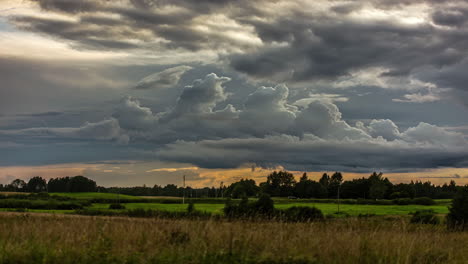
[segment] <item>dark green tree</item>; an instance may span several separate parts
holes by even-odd
[[[285,171],[281,171],[277,172],[275,171],[268,175],[266,182],[261,184],[261,187],[264,193],[266,193],[272,196],[279,196],[284,197],[289,196],[294,194],[294,188],[296,181],[293,174]]]
[[[274,211],[274,202],[269,195],[264,193],[259,198],[255,203],[255,208],[257,213],[265,215],[271,215]]]
[[[340,186],[343,180],[343,176],[342,176],[341,172],[335,172],[330,178],[328,186],[328,196],[331,198],[336,198],[338,194],[338,189]]]
[[[30,192],[43,192],[47,191],[47,185],[46,180],[41,177],[37,176],[35,176],[28,181],[27,186],[27,190]]]
[[[11,191],[25,191],[27,187],[27,185],[25,181],[21,179],[16,179],[12,181],[10,185],[11,187]]]
[[[97,188],[96,182],[83,176],[75,176],[70,178],[69,185],[69,191],[72,192],[95,192]]]
[[[468,228],[468,185],[459,190],[453,199],[451,207],[449,209],[449,213],[447,216],[447,223],[449,228],[451,229],[464,230]]]
[[[241,179],[240,181],[233,183],[227,188],[225,192],[225,196],[229,196],[233,198],[239,198],[245,196],[250,197],[255,196],[259,193],[260,189],[256,184],[254,180],[250,179]]]

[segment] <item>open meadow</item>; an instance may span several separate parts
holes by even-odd
[[[101,217],[13,213],[1,213],[0,218],[0,263],[206,263],[448,263],[466,263],[468,256],[466,245],[468,238],[468,232],[449,232],[442,226],[408,224],[406,219],[397,217],[355,218],[336,219],[323,222],[292,223],[265,221],[180,220],[151,218]]]
[[[359,201],[350,199],[338,201],[331,199],[300,199],[268,198],[274,208],[273,217],[266,217],[259,214],[239,216],[230,215],[226,212],[226,199],[212,198],[188,199],[182,204],[182,199],[158,197],[141,197],[103,193],[24,194],[19,195],[11,194],[0,199],[0,247],[0,263],[224,263],[466,263],[467,257],[468,232],[458,232],[448,231],[445,222],[445,216],[448,212],[449,200],[437,200],[431,205],[408,204],[404,205],[393,204],[389,201]],[[413,223],[411,213],[430,209],[438,220],[434,224]],[[296,213],[305,211],[287,211],[295,208],[308,208],[312,210],[319,209],[319,215],[308,215],[304,218]],[[227,203],[231,205],[231,212],[237,212],[245,201],[234,199]],[[246,208],[260,204],[261,198],[251,199]]]
[[[52,193],[48,198],[61,197],[75,201],[85,202],[84,208],[92,210],[109,211],[109,206],[113,203],[120,203],[126,208],[110,211],[122,211],[130,209],[145,209],[174,212],[182,212],[186,211],[189,202],[193,202],[196,210],[212,214],[222,214],[226,199],[216,198],[186,199],[184,205],[181,198],[173,197],[141,197],[128,195],[109,193],[86,192],[84,193]],[[406,215],[419,210],[426,210],[431,209],[436,213],[442,215],[447,214],[450,200],[446,199],[436,200],[434,205],[426,205],[412,204],[406,205],[386,204],[355,204],[356,200],[342,200],[339,205],[337,200],[329,199],[293,199],[275,198],[274,201],[276,209],[285,209],[297,206],[315,207],[319,209],[326,215],[333,215],[339,212],[343,215],[355,216],[364,215]],[[0,202],[0,211],[13,211],[24,208],[24,211],[46,213],[73,213],[73,210],[66,208],[62,209],[32,208],[25,207],[13,208],[1,208]],[[257,199],[249,199],[254,202]],[[240,201],[234,199],[233,202]]]

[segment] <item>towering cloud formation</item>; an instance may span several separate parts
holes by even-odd
[[[176,85],[179,81],[181,77],[184,73],[193,68],[189,66],[176,66],[178,67],[169,68],[160,72],[155,73],[148,76],[139,81],[135,87],[135,89],[152,89],[150,88],[164,89],[172,87]]]
[[[202,167],[236,167],[246,163],[255,163],[262,166],[282,165],[286,167],[324,169],[331,167],[336,167],[348,170],[368,170],[375,167],[397,170],[444,166],[465,166],[468,161],[467,156],[468,143],[462,134],[448,131],[438,126],[421,123],[402,132],[390,119],[372,120],[367,124],[360,122],[353,126],[344,121],[338,107],[329,100],[322,100],[315,98],[308,100],[301,99],[300,103],[288,103],[289,88],[283,84],[272,87],[260,87],[246,98],[242,107],[238,110],[231,105],[218,108],[228,97],[223,85],[231,79],[211,73],[185,87],[172,108],[160,113],[153,113],[151,109],[141,105],[138,100],[130,97],[124,97],[115,108],[113,118],[94,123],[88,123],[78,128],[33,128],[10,131],[6,130],[0,131],[0,136],[10,138],[19,137],[42,138],[70,138],[86,140],[112,140],[122,143],[138,144],[142,143],[151,144],[156,148],[155,157],[161,160],[192,163]]]

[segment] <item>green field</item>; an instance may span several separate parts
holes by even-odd
[[[142,199],[139,197],[128,195],[118,194],[112,193],[108,193],[88,192],[80,192],[82,193],[76,192],[78,193],[50,193],[50,195],[64,196],[72,198],[81,199]]]
[[[186,211],[188,204],[174,203],[174,198],[152,197],[147,197],[149,202],[141,202],[146,198],[121,194],[107,193],[51,193],[51,195],[65,196],[70,198],[86,200],[98,199],[121,200],[134,200],[137,202],[123,203],[126,209],[147,209],[169,211]],[[437,204],[428,206],[422,205],[376,205],[354,204],[339,204],[339,211],[346,215],[356,216],[362,214],[389,215],[407,215],[418,210],[430,209],[434,210],[437,214],[447,214],[450,200],[436,200]],[[303,200],[291,200],[283,198],[275,198],[275,208],[280,209],[286,209],[293,206],[304,206],[315,207],[319,209],[326,215],[335,214],[338,210],[338,204],[332,200],[319,200],[315,199]],[[205,199],[195,199],[195,210],[216,214],[222,214],[224,206],[224,200],[212,198]],[[53,210],[31,209],[26,209],[27,212],[54,213],[73,213],[73,210]],[[110,203],[94,203],[87,209],[100,210],[108,210]],[[0,211],[14,211],[17,209],[12,209],[0,208]],[[255,199],[250,199],[250,201],[255,201]]]
[[[448,214],[448,207],[444,205],[422,206],[424,205],[358,205],[340,204],[340,211],[348,214],[354,216],[361,214],[392,215],[406,215],[417,210],[432,209],[439,214]],[[147,209],[173,211],[183,211],[187,209],[187,204],[172,204],[150,203],[127,203],[125,205],[126,209],[135,209],[140,208]],[[291,203],[289,204],[279,204],[275,205],[275,208],[284,209],[294,206],[314,206],[321,210],[325,214],[332,214],[338,211],[337,204],[331,203]],[[224,206],[223,204],[197,204],[194,205],[196,210],[209,212],[217,214],[221,214]],[[107,209],[110,204],[93,204],[91,208],[94,209]]]

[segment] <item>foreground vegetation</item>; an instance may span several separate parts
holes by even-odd
[[[241,221],[201,220],[133,219],[118,217],[95,217],[35,215],[11,213],[0,215],[0,263],[180,263],[464,263],[468,258],[466,247],[468,240],[468,232],[449,232],[441,225],[430,225],[410,224],[407,219],[382,217],[372,218],[353,218],[330,220],[323,222],[301,223],[264,221],[260,222]]]

